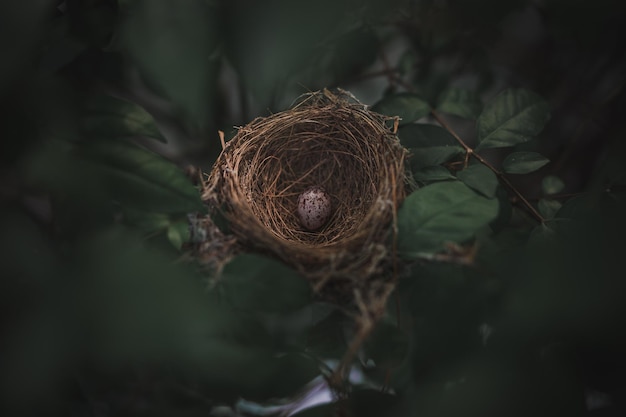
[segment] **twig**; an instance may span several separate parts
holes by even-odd
[[[507,188],[516,195],[516,196],[523,204],[534,218],[541,223],[544,223],[546,220],[509,180],[501,171],[496,168],[484,158],[475,152],[471,147],[467,145],[449,125],[435,110],[431,110],[431,114],[438,123],[447,131],[451,134],[464,149],[467,155],[473,157],[492,171]]]
[[[546,220],[509,180],[501,171],[496,168],[480,155],[474,152],[472,148],[466,144],[444,119],[432,108],[431,114],[436,121],[455,138],[458,143],[462,146],[466,153],[466,157],[463,166],[467,166],[469,157],[473,157],[492,171],[505,186],[520,200],[531,215],[540,223],[544,223]],[[415,92],[414,87],[392,71],[388,71],[387,76],[391,85],[398,84],[410,92]],[[388,60],[384,51],[381,54],[386,69],[389,68]]]

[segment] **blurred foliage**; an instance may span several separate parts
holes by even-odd
[[[457,0],[326,0],[311,2],[284,0],[32,0],[28,2],[2,2],[0,9],[0,128],[0,401],[3,415],[144,415],[251,415],[253,408],[240,406],[242,400],[253,402],[264,415],[447,416],[521,415],[625,416],[626,285],[621,257],[626,250],[626,180],[624,130],[626,60],[620,40],[626,38],[626,7],[621,2]],[[353,320],[337,306],[315,299],[308,285],[293,269],[263,255],[241,254],[226,265],[220,280],[184,257],[190,233],[187,215],[204,210],[198,191],[182,170],[189,163],[208,170],[221,148],[217,129],[231,136],[233,127],[288,107],[299,94],[325,87],[343,87],[379,113],[400,117],[398,137],[410,153],[408,168],[418,186],[398,210],[398,249],[402,271],[384,317],[360,349],[341,399],[302,410],[315,394],[311,381],[323,381],[347,350],[355,331]]]

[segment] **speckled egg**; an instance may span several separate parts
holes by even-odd
[[[301,223],[304,228],[310,231],[314,231],[319,229],[326,224],[331,214],[331,202],[330,198],[324,189],[318,186],[314,186],[307,189],[298,197],[298,215]]]

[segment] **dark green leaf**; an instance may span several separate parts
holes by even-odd
[[[124,18],[120,26],[120,47],[127,52],[145,76],[149,83],[165,96],[192,121],[202,126],[209,114],[211,91],[213,87],[216,64],[211,58],[217,47],[217,14],[209,2],[198,0],[190,0],[182,2],[171,0],[139,0],[122,3]]]
[[[360,27],[343,34],[339,38],[333,40],[322,50],[325,55],[330,49],[333,53],[329,55],[328,71],[333,74],[335,84],[340,83],[374,62],[377,57],[378,39],[375,32],[369,28],[358,26]]]
[[[431,110],[429,104],[418,95],[410,93],[401,93],[386,97],[381,100],[372,107],[373,111],[389,116],[399,116],[401,119],[399,124],[403,125],[411,123],[429,114]]]
[[[132,356],[138,359],[145,355],[145,360],[158,359],[164,353],[175,355],[178,348],[189,349],[187,343],[203,337],[200,328],[217,334],[234,323],[233,317],[210,317],[216,312],[203,295],[202,287],[190,270],[172,264],[159,252],[150,250],[135,236],[115,228],[86,241],[80,250],[82,270],[81,297],[75,301],[84,311],[84,319],[93,320],[83,324],[91,326],[91,331],[98,342],[94,347],[103,354],[124,357]]]
[[[442,127],[430,124],[412,124],[400,127],[398,130],[398,136],[404,147],[411,148],[421,148],[445,146],[452,146],[459,145],[452,135],[444,129]]]
[[[345,68],[340,68],[341,60],[354,69],[365,63],[377,48],[363,44],[367,38],[365,31],[349,29],[353,20],[348,14],[347,3],[330,0],[321,0],[314,2],[295,2],[287,0],[275,0],[271,7],[261,2],[225,2],[220,6],[222,20],[219,24],[224,45],[224,51],[241,80],[262,109],[273,107],[286,88],[291,87],[296,83],[310,87],[312,83],[319,86],[333,84],[323,79],[330,75],[345,76]],[[353,50],[349,50],[350,45],[365,48],[361,57]],[[311,82],[302,79],[302,72],[313,71]],[[337,56],[344,50],[351,56]],[[323,71],[315,72],[317,66],[321,66]]]
[[[277,261],[257,255],[240,255],[227,264],[223,271],[223,275],[219,282],[220,294],[234,306],[241,309],[263,312],[286,312],[302,308],[311,301],[311,290],[308,282],[294,270]]]
[[[428,183],[437,181],[452,180],[457,179],[450,172],[448,169],[442,166],[430,166],[417,170],[413,172],[413,176],[416,181],[424,183]]]
[[[150,212],[134,209],[126,206],[123,210],[123,217],[124,223],[139,230],[143,233],[148,234],[165,231],[170,226],[170,218],[169,214]]]
[[[447,89],[440,95],[436,109],[443,112],[469,119],[475,119],[480,115],[482,108],[482,103],[477,93],[467,89],[451,87]]]
[[[534,228],[531,233],[529,237],[528,243],[533,245],[555,244],[554,240],[556,237],[555,230],[548,225],[543,223]]]
[[[93,182],[93,186],[100,186],[105,194],[118,201],[123,205],[154,212],[181,213],[204,210],[198,191],[180,169],[170,162],[156,154],[124,141],[92,141],[79,144],[75,151],[78,158],[79,167],[83,169],[82,175],[86,175]]]
[[[257,320],[240,314],[208,296],[198,276],[184,265],[171,262],[159,252],[151,250],[135,237],[115,229],[83,244],[84,248],[78,255],[82,266],[78,292],[70,304],[77,309],[75,316],[79,326],[81,340],[88,340],[89,344],[80,348],[106,366],[131,363],[142,364],[156,364],[191,377],[209,387],[212,398],[235,398],[241,395],[251,398],[262,398],[291,395],[299,386],[318,374],[310,360],[289,355],[278,358],[270,348],[271,340]]]
[[[476,231],[483,227],[496,218],[499,204],[497,199],[488,199],[478,194],[460,182],[441,182],[429,185],[416,191],[407,197],[398,213],[398,225],[399,229],[398,242],[399,250],[402,256],[409,258],[419,257],[421,253],[438,251],[443,248],[446,242],[462,242],[473,237]]]
[[[486,105],[483,111],[477,120],[477,130],[479,144],[478,148],[486,148],[507,147],[528,141],[540,132],[550,117],[549,106],[540,96],[527,90],[517,89],[509,89],[502,92]]]
[[[410,162],[413,169],[416,170],[426,167],[438,165],[447,162],[457,155],[463,153],[463,149],[449,133],[444,129],[438,126],[426,124],[413,124],[401,127],[398,131],[398,135],[403,146],[411,150]]]
[[[537,170],[547,164],[550,161],[542,155],[536,152],[515,152],[508,155],[503,162],[503,168],[505,172],[512,174],[526,174]]]
[[[509,196],[507,192],[503,187],[500,186],[496,188],[496,198],[498,198],[500,206],[499,213],[497,217],[490,225],[493,231],[497,233],[508,226],[509,226],[511,218],[513,214],[513,207],[510,201]]]
[[[457,156],[463,153],[463,149],[459,146],[454,145],[450,146],[436,146],[425,148],[410,148],[410,162],[413,167],[418,168],[430,167],[442,164],[448,162]]]
[[[86,104],[86,114],[82,121],[82,126],[86,134],[91,137],[112,138],[135,136],[145,136],[157,139],[163,142],[166,141],[160,132],[151,115],[141,107],[136,104],[116,97],[106,95],[92,96]]]
[[[382,368],[394,368],[400,366],[404,361],[408,355],[409,345],[408,335],[397,326],[397,324],[387,321],[380,321],[364,346],[367,359],[372,359],[377,367]]]
[[[559,218],[569,219],[579,218],[589,213],[589,211],[597,207],[598,203],[596,199],[598,197],[591,194],[582,194],[566,200],[559,210]]]
[[[562,205],[559,201],[555,200],[545,199],[540,199],[538,205],[538,209],[542,216],[547,219],[552,219],[559,210]]]
[[[542,179],[542,187],[544,194],[549,195],[558,193],[563,190],[565,185],[561,179],[553,175],[549,175]]]
[[[498,180],[495,174],[487,167],[481,164],[473,164],[462,170],[457,173],[457,177],[464,183],[471,188],[489,198],[495,197],[498,184]]]
[[[168,239],[172,245],[176,248],[180,250],[183,243],[189,241],[190,237],[190,233],[189,224],[186,217],[184,217],[176,221],[170,222],[167,231],[167,235]]]

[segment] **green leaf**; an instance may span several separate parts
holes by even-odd
[[[478,194],[462,183],[456,182],[441,182],[429,185],[416,191],[407,197],[398,213],[398,224],[399,228],[398,245],[400,254],[407,258],[417,258],[420,254],[441,250],[447,242],[459,243],[472,238],[477,231],[496,218],[499,204],[497,199],[488,199]]]
[[[124,223],[139,230],[143,233],[148,234],[164,231],[170,226],[170,217],[168,214],[151,212],[134,209],[131,207],[123,207],[123,219]]]
[[[322,48],[323,53],[328,55],[329,60],[327,72],[333,75],[334,80],[333,84],[338,84],[347,79],[352,75],[359,72],[376,61],[379,42],[375,32],[372,29],[365,26],[359,26],[325,44]],[[329,55],[328,51],[333,51]]]
[[[136,0],[131,2],[124,2],[120,25],[119,47],[125,51],[131,60],[141,71],[148,83],[159,93],[170,99],[173,105],[185,115],[187,120],[201,127],[207,123],[217,67],[217,61],[214,57],[217,46],[218,15],[212,3],[199,0],[190,0],[182,2],[171,0]]]
[[[430,166],[414,171],[413,174],[414,180],[424,183],[434,182],[437,181],[452,180],[457,179],[450,172],[448,169],[442,166]]]
[[[558,193],[563,190],[565,185],[561,179],[555,176],[550,175],[543,178],[542,183],[542,187],[544,194],[549,195]]]
[[[459,146],[451,145],[453,146],[436,146],[425,148],[410,148],[410,157],[409,161],[412,167],[419,169],[426,167],[431,167],[448,162],[457,156],[463,153],[463,149]]]
[[[148,212],[134,209],[126,206],[123,210],[123,215],[124,223],[140,231],[147,237],[152,237],[161,233],[165,233],[170,243],[177,249],[181,249],[183,243],[188,242],[191,236],[190,225],[187,216],[179,217],[181,216],[174,217],[170,214]]]
[[[552,219],[559,210],[562,205],[559,201],[555,200],[545,199],[540,199],[538,205],[539,211],[544,218],[548,219]]]
[[[311,295],[310,286],[307,281],[294,270],[277,261],[262,256],[245,254],[237,257],[225,266],[219,285],[220,294],[237,308],[254,311],[279,313],[292,311],[300,308],[311,302]]]
[[[79,285],[73,291],[69,306],[75,308],[75,321],[66,330],[72,329],[77,325],[77,332],[90,342],[80,347],[89,358],[96,358],[96,363],[116,366],[123,364],[158,364],[182,375],[189,375],[210,389],[212,398],[226,399],[240,397],[270,397],[276,394],[289,395],[312,376],[310,360],[306,363],[288,356],[277,358],[271,347],[271,339],[256,319],[247,317],[208,297],[193,269],[181,264],[173,264],[162,252],[152,250],[136,237],[121,230],[110,230],[87,242],[81,242],[83,247],[75,256],[80,260],[81,274],[76,281]],[[286,379],[292,382],[289,393],[282,384]]]
[[[527,90],[517,89],[509,89],[502,92],[486,105],[483,111],[477,120],[477,129],[479,145],[476,149],[504,147],[508,147],[528,141],[540,132],[550,117],[549,106],[540,96]]]
[[[554,229],[547,224],[543,223],[537,226],[532,230],[528,239],[528,244],[535,246],[538,245],[554,245],[555,243],[556,233]]]
[[[353,31],[359,22],[347,13],[351,10],[346,3],[329,0],[310,2],[295,2],[287,0],[273,1],[272,8],[261,2],[212,2],[219,4],[218,23],[214,26],[219,29],[224,51],[242,83],[254,98],[259,108],[273,108],[287,88],[293,88],[297,84],[322,86],[334,84],[332,75],[344,77],[346,68],[339,68],[341,57],[353,70],[363,64],[377,49],[375,45],[366,45],[367,38],[361,30]],[[358,46],[358,50],[349,50],[350,45]],[[338,57],[345,50],[350,56]],[[357,52],[362,53],[361,57],[356,56]],[[360,27],[367,27],[361,22]]]
[[[473,91],[467,89],[452,87],[447,89],[440,95],[436,109],[443,112],[474,120],[480,115],[482,108],[482,103],[478,94]]]
[[[178,167],[156,154],[125,141],[93,141],[79,144],[75,151],[78,167],[81,171],[81,175],[87,176],[94,187],[99,187],[104,196],[116,200],[122,205],[148,211],[170,213],[183,213],[203,210],[203,205],[198,191]]]
[[[189,224],[186,217],[185,217],[175,221],[171,222],[167,230],[167,236],[169,241],[175,248],[180,250],[182,246],[185,242],[189,241],[190,237],[190,233]]]
[[[513,207],[510,201],[509,195],[503,187],[499,186],[496,189],[496,198],[498,198],[500,206],[498,215],[494,221],[489,224],[491,228],[496,234],[505,229],[509,227],[511,218],[513,214]]]
[[[421,148],[459,145],[453,136],[446,130],[439,126],[431,124],[420,123],[418,124],[412,124],[400,127],[398,130],[398,136],[402,145],[408,148]]]
[[[398,116],[401,118],[400,125],[403,125],[411,123],[429,114],[431,109],[428,103],[418,95],[411,93],[399,93],[384,98],[377,103],[372,108],[372,110],[379,113],[390,116]]]
[[[141,107],[136,104],[116,97],[105,95],[98,95],[90,98],[85,105],[86,107],[86,114],[82,121],[82,125],[83,129],[87,135],[103,138],[114,138],[134,136],[145,136],[153,138],[166,143],[166,139],[162,136],[151,115]]]
[[[549,160],[542,155],[536,152],[515,152],[508,155],[503,162],[503,168],[505,172],[512,174],[526,174],[537,170],[550,162]]]
[[[413,124],[401,127],[398,131],[398,135],[402,144],[411,151],[411,156],[409,160],[414,171],[424,167],[435,166],[447,162],[459,154],[463,153],[463,149],[456,141],[453,136],[444,129],[438,126],[427,124]]]
[[[487,167],[481,164],[473,164],[462,170],[457,173],[457,177],[465,184],[469,187],[489,198],[495,197],[498,184],[498,180],[495,174]]]

